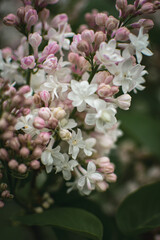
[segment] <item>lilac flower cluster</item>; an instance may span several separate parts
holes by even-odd
[[[45,168],[46,172],[54,174],[60,173],[67,182],[68,192],[76,188],[81,194],[88,195],[95,189],[104,191],[109,187],[109,183],[115,182],[117,178],[114,172],[114,164],[110,162],[109,156],[110,150],[114,148],[118,137],[122,135],[116,116],[118,108],[128,110],[131,103],[130,91],[143,90],[145,81],[144,76],[147,72],[145,66],[141,65],[143,55],[151,56],[152,52],[148,47],[148,32],[154,25],[151,19],[143,19],[133,22],[134,17],[152,13],[160,9],[160,1],[135,0],[134,4],[128,4],[126,0],[116,0],[116,8],[119,12],[119,18],[117,19],[106,12],[100,13],[95,10],[85,15],[87,24],[80,26],[78,34],[73,33],[69,24],[67,15],[63,13],[56,16],[50,20],[50,15],[47,4],[55,4],[57,0],[47,1],[37,0],[35,1],[22,1],[24,5],[17,10],[17,15],[10,14],[4,18],[4,24],[15,27],[19,31],[24,34],[18,49],[14,50],[7,48],[1,50],[0,59],[0,72],[1,76],[0,85],[1,98],[0,103],[1,110],[0,121],[0,138],[2,142],[0,147],[1,175],[5,171],[15,177],[26,178],[31,171],[41,172]],[[5,193],[6,188],[1,194],[2,201]],[[21,89],[18,85],[24,85]]]

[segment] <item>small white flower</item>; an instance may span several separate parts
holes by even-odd
[[[113,84],[117,86],[122,86],[122,90],[124,94],[125,93],[129,92],[134,89],[139,81],[140,77],[141,78],[144,67],[139,64],[135,65],[134,66],[131,57],[123,62],[118,64],[118,67],[117,65],[113,65],[110,67],[108,67],[109,71],[115,76],[113,80]]]
[[[75,170],[74,169],[78,164],[79,163],[75,160],[69,160],[69,156],[65,153],[64,152],[63,156],[60,161],[57,161],[55,162],[56,172],[57,173],[62,171],[63,176],[65,180],[70,180],[71,178],[71,171]]]
[[[77,124],[74,119],[68,119],[64,118],[60,121],[59,122],[59,127],[63,129],[69,129],[70,130],[76,127],[77,125]]]
[[[141,27],[139,31],[139,32],[138,36],[133,35],[135,34],[130,33],[129,36],[131,43],[135,49],[136,51],[136,55],[138,63],[140,63],[142,59],[142,54],[146,55],[147,56],[152,56],[153,54],[147,47],[149,43],[148,39],[149,35],[147,34],[143,34],[143,27]]]
[[[37,128],[36,130],[33,126],[34,116],[35,115],[29,114],[28,115],[19,117],[17,120],[17,122],[15,126],[15,129],[18,130],[22,129],[26,134],[30,134],[32,137],[39,134],[40,132]]]
[[[81,149],[84,148],[84,142],[82,137],[82,133],[80,129],[78,129],[77,131],[77,135],[75,131],[72,131],[72,138],[68,141],[69,145],[69,154],[72,154],[72,158],[75,159],[76,159],[77,156],[81,147]]]
[[[117,119],[115,117],[116,111],[115,107],[111,104],[108,104],[104,101],[100,99],[98,99],[94,101],[94,106],[97,112],[98,113],[87,113],[85,120],[85,123],[89,125],[94,125],[96,124],[97,129],[101,131],[103,131],[112,127],[117,121]]]
[[[53,143],[54,138],[53,140],[52,138],[48,146],[42,154],[41,157],[41,162],[45,165],[46,169],[46,172],[49,173],[52,171],[53,165],[56,163],[54,162],[62,161],[60,160],[64,157],[63,156],[60,152],[60,146],[55,147],[57,148],[52,149]]]
[[[50,75],[47,77],[47,81],[42,85],[44,86],[41,86],[41,90],[43,87],[43,91],[44,90],[50,91],[52,96],[52,100],[54,100],[55,96],[57,98],[59,98],[58,94],[59,92],[62,93],[66,92],[68,88],[68,84],[62,83],[59,81],[58,80],[56,76]]]
[[[122,56],[121,58],[120,51],[116,49],[116,41],[115,39],[111,39],[108,43],[102,42],[100,45],[99,49],[96,53],[96,55],[98,59],[102,64],[107,65],[111,65],[111,64],[123,61],[124,59]]]
[[[85,145],[83,150],[84,152],[87,156],[91,156],[94,151],[95,153],[95,149],[92,147],[94,147],[96,143],[96,139],[94,138],[90,138],[86,139],[84,143]]]
[[[80,112],[84,111],[86,108],[86,104],[90,104],[88,105],[93,106],[93,102],[97,97],[94,93],[96,92],[97,88],[97,84],[90,84],[86,81],[78,82],[74,80],[71,80],[71,87],[72,91],[68,94],[68,98],[73,101],[72,104],[75,107],[77,107],[77,110]]]
[[[100,173],[96,172],[96,165],[92,162],[90,161],[88,164],[87,168],[87,172],[84,168],[80,167],[79,168],[80,171],[82,172],[83,176],[81,176],[78,180],[77,184],[77,188],[86,195],[89,195],[91,191],[95,189],[95,185],[97,181],[102,181],[103,179],[102,175]]]

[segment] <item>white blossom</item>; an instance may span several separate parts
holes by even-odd
[[[107,65],[107,66],[112,64],[115,63],[120,62],[124,60],[122,56],[120,55],[120,51],[116,49],[116,41],[115,39],[111,39],[108,43],[102,42],[100,45],[99,49],[96,53],[96,55],[98,59],[102,64]]]
[[[115,107],[111,104],[108,104],[104,101],[100,99],[98,99],[94,101],[94,106],[97,112],[98,113],[87,113],[85,120],[85,123],[89,125],[94,125],[96,124],[97,129],[101,131],[103,131],[112,127],[117,121],[117,119],[115,117],[116,111]]]
[[[88,105],[93,106],[93,101],[98,97],[94,94],[97,89],[97,84],[90,84],[86,81],[78,82],[74,80],[71,80],[71,87],[72,91],[68,94],[68,98],[73,101],[72,104],[75,107],[77,107],[77,110],[80,112],[84,111],[86,108],[86,104],[90,104]]]
[[[95,185],[97,181],[102,181],[103,179],[102,175],[100,173],[96,172],[96,165],[92,162],[91,161],[88,163],[87,170],[85,170],[85,169],[81,167],[79,168],[83,175],[78,179],[77,184],[77,188],[86,195],[89,195],[91,191],[95,189]]]
[[[121,86],[122,88],[123,93],[125,93],[129,92],[135,88],[137,84],[140,80],[141,79],[144,67],[139,64],[135,65],[134,66],[131,57],[123,62],[118,64],[119,65],[113,65],[108,68],[111,73],[111,74],[115,75],[114,79],[113,80],[113,84],[117,86]]]
[[[83,148],[84,153],[88,156],[91,156],[94,151],[95,153],[95,149],[92,147],[94,147],[96,143],[96,139],[94,138],[89,138],[84,141],[85,146],[84,144],[84,150]]]
[[[80,129],[77,130],[77,135],[75,131],[72,131],[72,138],[68,141],[69,145],[69,154],[72,154],[72,158],[75,159],[76,159],[76,158],[78,154],[80,149],[84,148],[84,142],[82,137],[82,133]]]
[[[142,54],[149,56],[152,56],[153,54],[147,47],[149,43],[148,39],[149,35],[145,33],[144,35],[143,32],[143,27],[141,27],[139,31],[139,32],[138,36],[135,35],[131,33],[130,32],[129,36],[131,43],[131,45],[135,48],[137,60],[139,64],[140,63],[142,59]]]
[[[74,169],[78,164],[79,163],[75,160],[69,160],[69,156],[65,153],[61,156],[64,156],[59,160],[61,161],[57,161],[55,162],[56,172],[57,173],[62,171],[63,176],[65,180],[70,180],[71,178],[71,171],[75,170]]]

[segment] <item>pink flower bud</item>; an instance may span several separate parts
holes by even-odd
[[[147,14],[155,12],[154,11],[154,4],[152,3],[146,2],[148,3],[143,4],[140,10],[141,12],[141,14]]]
[[[139,27],[138,25],[139,29],[141,26],[144,27],[145,30],[149,30],[153,28],[154,24],[154,22],[150,19],[140,19],[138,23],[139,23]]]
[[[61,129],[59,132],[59,135],[62,140],[67,141],[70,139],[71,139],[72,135],[70,131],[69,133],[69,130],[65,129]]]
[[[43,64],[43,67],[46,73],[50,74],[54,73],[57,68],[58,64],[57,57],[56,57],[52,54],[50,55],[49,55]]]
[[[21,59],[21,67],[24,69],[33,69],[35,66],[36,65],[34,56],[30,55],[30,56],[25,57]]]
[[[22,113],[24,116],[28,115],[31,111],[29,108],[24,108],[22,112]]]
[[[29,30],[30,32],[31,26],[32,26],[36,24],[38,20],[38,15],[36,10],[34,9],[28,9],[30,10],[26,11],[24,19],[27,25],[28,32]]]
[[[42,144],[46,145],[49,141],[50,139],[50,133],[46,132],[41,132],[39,135],[39,136],[42,140]]]
[[[36,147],[33,152],[32,155],[33,157],[38,159],[39,158],[40,158],[42,153],[42,149],[40,147]]]
[[[8,140],[12,138],[13,136],[13,131],[6,131],[2,136],[3,141],[4,140]]]
[[[42,53],[42,56],[39,60],[39,62],[43,62],[49,55],[57,53],[59,49],[59,45],[54,41],[52,42],[45,47]]]
[[[68,59],[70,63],[71,62],[73,64],[77,64],[79,56],[77,53],[70,52],[68,55]]]
[[[116,102],[118,106],[119,107],[124,110],[128,110],[131,104],[131,96],[128,94],[124,94],[116,98]]]
[[[1,193],[1,197],[4,198],[9,198],[10,194],[11,193],[7,190],[5,190]]]
[[[126,17],[129,15],[134,14],[136,10],[134,5],[130,4],[129,4],[126,9],[125,16]]]
[[[18,90],[18,94],[22,94],[23,95],[30,92],[31,89],[30,88],[28,85],[25,85]]]
[[[3,118],[1,118],[0,121],[0,130],[2,130],[6,129],[8,125],[7,121]]]
[[[7,152],[4,148],[0,148],[0,159],[3,160],[8,160],[8,153]]]
[[[55,108],[53,110],[53,114],[55,118],[59,120],[64,118],[66,114],[65,110],[60,107]]]
[[[97,182],[96,185],[98,188],[98,190],[103,192],[107,190],[109,187],[109,185],[104,181],[100,181],[102,182]]]
[[[54,118],[50,118],[50,120],[48,122],[47,127],[51,129],[55,129],[56,128],[58,124],[58,120],[57,119],[53,117]]]
[[[7,15],[7,16],[3,18],[3,23],[8,26],[14,26],[18,25],[18,20],[17,16],[13,14],[11,14]]]
[[[10,148],[16,151],[18,151],[20,146],[20,145],[19,141],[17,137],[14,137],[10,139],[8,145]]]
[[[33,125],[35,128],[40,129],[44,128],[46,124],[45,123],[45,122],[42,118],[38,117],[37,116],[34,120]]]
[[[106,21],[106,25],[107,31],[112,31],[118,28],[119,22],[117,19],[112,16],[109,16]]]
[[[39,95],[40,95],[41,100],[45,103],[45,107],[47,107],[50,100],[50,96],[51,97],[49,92],[45,90],[44,90],[42,91],[41,91]]]
[[[41,103],[41,99],[39,95],[38,94],[34,94],[33,98],[34,102],[36,105],[40,105]]]
[[[27,166],[24,164],[20,164],[18,167],[18,172],[23,174],[26,173],[27,169]]]
[[[47,107],[44,107],[40,108],[40,109],[38,113],[39,117],[43,118],[45,120],[49,120],[49,119],[51,116],[51,112],[49,108]]]
[[[95,38],[94,31],[92,30],[84,30],[81,35],[82,40],[84,40],[90,44],[92,44],[93,43]]]
[[[40,162],[38,160],[34,160],[30,162],[30,167],[34,170],[38,170],[40,167]]]
[[[119,91],[119,87],[117,86],[113,86],[111,87],[112,95],[113,95],[117,94]]]
[[[125,27],[122,27],[120,28],[116,31],[115,38],[117,41],[127,41],[129,38],[130,31]]]
[[[12,99],[12,104],[10,105],[15,106],[17,106],[21,104],[22,102],[22,97],[18,95],[15,95]]]
[[[12,49],[8,47],[4,48],[2,50],[2,55],[4,59],[5,59],[12,56]]]
[[[84,40],[81,40],[77,45],[77,49],[81,52],[83,52],[87,54],[88,56],[89,52],[89,47],[88,43]]]
[[[34,50],[34,55],[37,55],[35,56],[37,59],[38,55],[38,48],[42,41],[42,37],[41,36],[38,32],[34,32],[34,33],[29,35],[29,42],[32,47]]]
[[[116,5],[118,9],[125,10],[127,7],[127,0],[116,0]]]
[[[103,98],[109,96],[113,95],[112,94],[111,87],[110,85],[107,85],[103,83],[101,83],[98,88],[97,90],[97,94],[101,97]]]
[[[49,18],[50,12],[47,8],[43,8],[42,11],[39,12],[39,17],[42,22],[44,22]]]
[[[4,206],[4,202],[2,201],[0,201],[0,208],[3,208]]]
[[[95,18],[95,21],[98,26],[105,26],[106,21],[108,17],[107,14],[103,13],[98,13]]]
[[[19,152],[20,156],[24,157],[22,158],[27,158],[29,156],[30,152],[28,148],[24,147],[22,147]]]
[[[63,13],[64,14],[60,14],[54,17],[51,22],[51,26],[54,28],[58,28],[58,25],[63,25],[68,22],[68,16],[67,15]]]
[[[95,52],[97,50],[100,44],[106,40],[106,34],[105,34],[101,31],[97,32],[95,34]]]
[[[85,30],[88,29],[88,26],[84,24],[82,26],[81,24],[78,30],[79,33],[81,33]]]
[[[25,7],[21,7],[17,9],[17,15],[22,23],[24,22],[25,11]]]
[[[112,183],[116,182],[117,178],[116,174],[112,173],[111,174],[107,174],[106,177],[106,181],[110,183]]]
[[[26,107],[30,107],[33,103],[33,100],[31,96],[30,98],[26,98],[24,102],[24,106]]]
[[[18,162],[15,160],[13,159],[9,161],[8,164],[9,168],[13,170],[17,168],[18,166]]]

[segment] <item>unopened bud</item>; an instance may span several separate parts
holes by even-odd
[[[100,181],[102,182],[98,182],[97,181],[96,186],[98,189],[98,190],[103,192],[107,190],[109,186],[105,181]]]
[[[30,8],[27,12],[26,10],[25,17],[24,19],[27,24],[27,30],[30,31],[31,27],[32,26],[36,24],[38,20],[38,18],[37,11],[34,9]]]
[[[39,136],[42,140],[42,144],[47,144],[48,143],[50,138],[50,134],[47,132],[41,132],[39,135]]]
[[[101,97],[103,98],[109,96],[113,95],[112,94],[111,87],[110,85],[107,85],[103,83],[101,83],[98,88],[97,90],[97,94]]]
[[[51,97],[49,92],[45,90],[43,92],[42,90],[39,94],[41,99],[45,104],[45,107],[47,107],[50,100],[50,96]]]
[[[77,64],[79,56],[77,53],[70,52],[68,55],[68,59],[70,63],[71,62],[73,64]]]
[[[98,26],[105,26],[106,21],[108,17],[107,14],[103,13],[98,13],[95,18],[95,21]]]
[[[15,138],[10,139],[8,143],[9,147],[14,150],[17,151],[19,150],[20,145],[19,141],[17,137],[13,137]]]
[[[9,168],[13,170],[17,168],[18,166],[18,162],[15,160],[13,159],[9,161],[8,164]]]
[[[30,88],[28,85],[26,85],[22,87],[18,90],[18,94],[22,94],[23,95],[29,92],[30,92],[31,89]]]
[[[2,190],[2,191],[7,189],[7,184],[5,183],[1,183],[0,186],[0,190]]]
[[[3,18],[3,23],[8,26],[16,26],[18,24],[18,20],[17,16],[13,14],[11,14],[7,15],[7,16]]]
[[[46,124],[45,123],[44,119],[40,118],[41,117],[36,117],[34,120],[33,125],[35,128],[40,129],[44,128]]]
[[[90,44],[92,44],[94,42],[95,34],[94,36],[94,31],[92,30],[84,30],[81,35],[82,39],[83,40]]]
[[[23,158],[27,158],[29,156],[30,152],[28,148],[24,147],[22,147],[19,152],[20,156],[25,157]]]
[[[0,208],[3,208],[4,206],[4,202],[0,200]]]
[[[7,121],[3,118],[1,119],[0,120],[0,130],[2,130],[6,129],[8,125]]]
[[[118,28],[119,22],[117,19],[112,16],[109,16],[106,21],[106,25],[107,31],[112,31]]]
[[[124,110],[128,110],[131,104],[131,96],[128,94],[124,94],[122,95],[118,97],[117,96],[116,102],[118,106],[119,107]]]
[[[48,122],[47,127],[51,129],[55,129],[56,128],[58,124],[58,120],[54,117],[50,118],[50,120]]]
[[[51,24],[53,28],[58,28],[58,27],[60,24],[63,25],[68,22],[68,16],[65,14],[59,14],[57,15],[52,19]]]
[[[120,28],[116,31],[115,38],[117,41],[127,41],[129,38],[130,31],[125,27],[122,27]]]
[[[4,198],[9,198],[10,196],[10,192],[8,190],[4,190],[1,194],[1,197]]]
[[[49,108],[47,107],[44,107],[40,108],[40,109],[38,113],[39,117],[43,118],[45,120],[49,120],[49,119],[51,116],[51,112]]]
[[[102,42],[105,42],[106,38],[106,34],[105,34],[101,31],[97,32],[95,34],[95,43],[96,49],[94,50],[97,50],[99,46]]]
[[[66,129],[61,129],[59,132],[59,136],[60,136],[62,140],[67,141],[70,139],[71,139],[72,136],[71,132],[70,132]]]
[[[43,8],[41,12],[39,12],[39,17],[42,22],[44,22],[49,18],[50,12],[47,8]]]
[[[40,162],[38,160],[34,160],[30,162],[30,167],[35,170],[38,170],[40,167]]]
[[[23,174],[26,173],[27,169],[27,166],[24,164],[20,164],[18,167],[18,172]]]
[[[27,69],[33,69],[35,66],[36,65],[34,56],[30,55],[30,56],[25,57],[21,59],[21,67],[26,70]]]
[[[60,107],[55,108],[53,110],[53,114],[56,119],[60,120],[64,118],[66,114],[65,110]]]
[[[116,174],[112,173],[111,174],[107,174],[106,177],[106,181],[110,183],[112,183],[116,182],[117,178]]]
[[[22,23],[23,21],[24,23],[25,9],[24,7],[23,7],[21,7],[17,9],[17,15]]]
[[[34,158],[38,158],[36,159],[40,158],[40,157],[42,153],[42,149],[40,147],[36,147],[33,152],[32,154]]]
[[[81,40],[77,45],[77,49],[81,52],[83,52],[87,54],[88,56],[89,51],[89,47],[88,43],[84,40]]]

